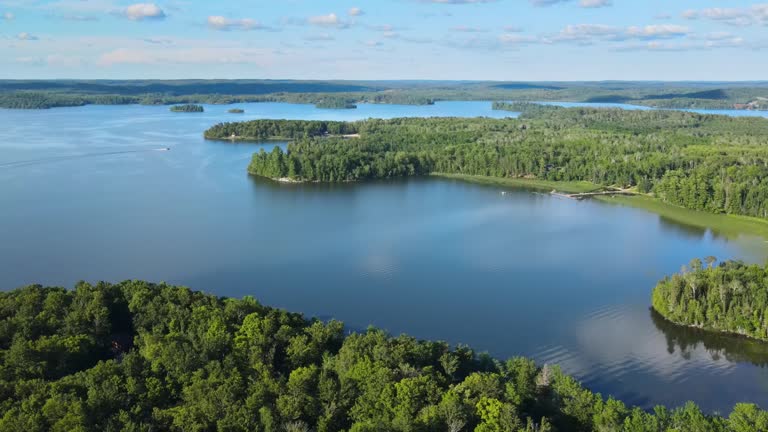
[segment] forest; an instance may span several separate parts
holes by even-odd
[[[664,279],[653,289],[652,300],[653,309],[666,319],[677,324],[721,332],[737,334],[761,340],[768,341],[768,268],[756,265],[748,265],[735,261],[726,261],[716,265],[715,257],[707,257],[703,263],[700,259],[695,259],[679,273]]]
[[[128,281],[116,284],[80,282],[72,289],[33,285],[0,294],[0,430],[25,432],[48,431],[299,431],[384,431],[567,432],[596,431],[647,432],[751,432],[768,430],[768,413],[749,403],[737,404],[728,416],[706,415],[692,402],[678,408],[657,407],[650,413],[589,391],[555,366],[539,365],[524,357],[501,361],[463,346],[451,346],[443,342],[423,341],[404,335],[393,337],[375,328],[349,333],[339,321],[322,321],[264,306],[252,297],[237,299],[218,297],[171,285]]]
[[[650,193],[664,202],[694,210],[768,218],[768,120],[760,118],[737,118],[671,111],[639,111],[612,109],[573,108],[568,109],[531,104],[497,105],[523,112],[518,119],[475,119],[447,118],[368,120],[353,122],[330,122],[263,120],[215,125],[203,134],[208,139],[262,140],[271,139],[291,140],[285,153],[280,148],[255,154],[248,168],[251,174],[271,178],[289,178],[300,181],[341,182],[443,173],[563,181],[585,181],[604,186],[630,187],[641,193]]]
[[[652,82],[527,82],[443,81],[304,81],[282,80],[23,80],[0,80],[0,107],[36,109],[94,104],[136,104],[159,105],[192,103],[221,104],[253,102],[281,102],[314,104],[322,108],[351,108],[361,103],[410,104],[424,105],[446,100],[612,102],[667,108],[752,109],[768,109],[768,84],[762,82],[744,83],[701,82],[675,83]]]
[[[184,105],[175,105],[170,108],[170,111],[174,112],[195,113],[199,113],[204,112],[204,107],[199,105],[191,104],[186,104]]]

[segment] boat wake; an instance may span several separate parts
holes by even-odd
[[[54,162],[70,160],[93,157],[140,153],[158,151],[170,151],[170,147],[164,147],[160,148],[156,148],[135,150],[84,153],[69,155],[55,156],[43,158],[33,159],[0,163],[0,168],[10,168],[21,167],[40,164]]]

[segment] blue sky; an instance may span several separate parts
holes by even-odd
[[[0,78],[271,78],[322,79],[619,80],[768,80],[768,3],[726,0],[297,0],[247,1],[173,0],[144,3],[116,0],[0,0]]]

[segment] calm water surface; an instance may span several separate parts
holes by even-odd
[[[399,333],[469,345],[499,357],[527,354],[542,362],[557,363],[594,390],[646,407],[659,403],[678,405],[691,398],[708,410],[728,411],[736,401],[754,401],[768,408],[768,353],[764,345],[677,328],[655,317],[648,309],[650,289],[663,275],[676,271],[693,257],[707,256],[763,261],[761,250],[714,236],[708,232],[670,223],[645,211],[588,201],[578,202],[516,190],[501,196],[500,189],[432,178],[348,185],[280,185],[247,177],[245,168],[253,152],[276,144],[232,144],[203,141],[202,130],[217,122],[255,118],[336,119],[412,116],[506,116],[483,102],[450,102],[426,107],[363,105],[357,110],[327,111],[304,105],[274,104],[243,104],[246,115],[226,114],[230,106],[207,106],[204,114],[171,114],[166,107],[128,106],[94,106],[36,111],[0,110],[0,288],[9,289],[30,283],[71,286],[78,280],[118,280],[136,278],[182,284],[222,296],[254,295],[265,303],[321,317],[335,317],[358,329],[371,324]]]

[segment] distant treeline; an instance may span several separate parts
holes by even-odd
[[[253,174],[272,178],[289,177],[297,180],[333,182],[445,173],[521,178],[525,177],[557,181],[587,181],[606,186],[636,187],[640,192],[651,192],[665,202],[696,210],[768,218],[768,120],[760,118],[736,118],[669,111],[628,111],[624,110],[544,107],[523,113],[520,118],[503,120],[447,118],[376,120],[353,122],[329,122],[257,120],[249,122],[220,124],[205,132],[208,139],[238,138],[260,140],[274,138],[291,139],[287,153],[278,148],[269,153],[259,152],[253,158],[248,170]],[[338,135],[360,133],[359,138],[344,139]]]
[[[195,104],[203,103],[210,104],[221,104],[271,102],[298,103],[313,104],[320,108],[343,109],[355,109],[357,103],[418,105],[431,105],[435,101],[430,98],[397,93],[391,94],[332,94],[310,93],[284,93],[261,95],[180,95],[148,94],[137,96],[74,94],[66,94],[43,92],[16,92],[14,93],[0,93],[0,108],[25,109],[45,109],[59,107],[81,106],[94,104],[99,105],[112,105],[141,104],[146,105]]]
[[[698,259],[694,260],[678,274],[663,280],[655,287],[652,297],[653,308],[666,319],[677,324],[742,335],[768,341],[768,268],[756,265],[749,265],[739,262],[727,261],[715,266],[715,257],[708,257],[705,263]]]
[[[443,100],[507,100],[530,101],[610,102],[636,104],[665,108],[706,108],[729,109],[739,106],[751,109],[768,109],[768,83],[658,83],[636,82],[501,83],[495,82],[437,81],[300,81],[278,80],[135,80],[122,81],[108,80],[77,81],[69,80],[40,81],[30,80],[0,80],[0,107],[33,109],[94,104],[168,104],[199,103],[216,104],[254,102],[282,102],[314,104],[326,108],[349,108],[360,103],[376,103],[421,105]]]
[[[339,321],[307,320],[300,315],[266,307],[249,296],[239,300],[208,295],[180,287],[131,280],[116,285],[79,283],[73,290],[35,286],[0,293],[0,431],[51,431],[116,432],[120,431],[337,432],[446,432],[580,432],[603,431],[628,432],[763,432],[768,426],[768,413],[753,404],[737,404],[728,416],[706,415],[692,402],[674,410],[659,406],[650,413],[592,392],[554,366],[537,366],[532,360],[516,357],[502,362],[463,346],[453,347],[443,342],[420,341],[405,335],[394,337],[372,327],[361,333],[347,333]]]

